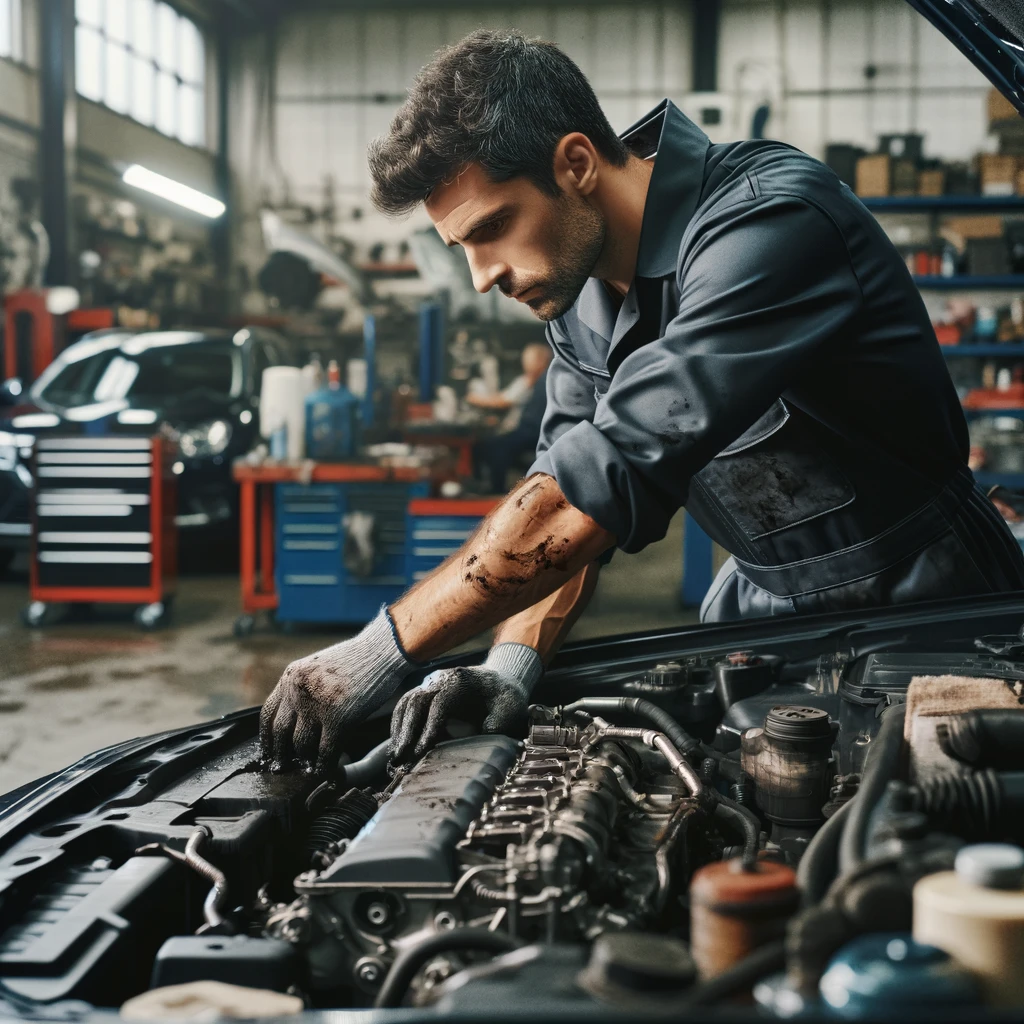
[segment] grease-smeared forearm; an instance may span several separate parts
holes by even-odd
[[[539,473],[516,487],[454,556],[399,600],[390,609],[399,640],[409,657],[425,662],[531,607],[563,587],[615,542],[615,537],[569,503],[553,478]]]

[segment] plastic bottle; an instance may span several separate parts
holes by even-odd
[[[306,453],[308,458],[325,461],[351,459],[356,455],[359,445],[359,401],[341,382],[340,368],[336,360],[331,360],[328,366],[327,386],[309,395],[306,400]]]

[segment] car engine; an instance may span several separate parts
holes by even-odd
[[[497,1006],[548,1012],[606,1007],[652,1013],[756,999],[761,1015],[831,1013],[868,1018],[909,998],[936,1011],[1024,1004],[1024,643],[1014,633],[963,640],[824,647],[819,639],[740,650],[692,651],[552,677],[517,735],[475,735],[453,722],[450,738],[412,764],[389,764],[385,719],[368,723],[365,743],[324,779],[300,770],[274,773],[259,761],[253,712],[150,741],[107,767],[79,769],[58,799],[15,806],[0,818],[0,998],[60,1013],[70,999],[114,1007],[146,990],[207,979],[296,995],[310,1008],[421,1006],[428,1013],[485,1013]]]

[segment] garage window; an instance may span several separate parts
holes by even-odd
[[[205,143],[205,49],[202,33],[195,23],[166,3],[155,0],[76,0],[76,75],[79,94],[195,147]],[[0,0],[0,17],[5,3],[20,3],[20,0]]]
[[[0,0],[0,57],[19,61],[24,60],[22,22],[22,0]]]

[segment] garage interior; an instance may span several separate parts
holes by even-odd
[[[460,256],[441,247],[423,210],[396,222],[375,212],[368,198],[367,144],[385,131],[412,78],[433,52],[478,27],[511,27],[558,42],[588,75],[614,128],[623,130],[668,96],[717,143],[758,136],[784,141],[828,163],[873,209],[920,285],[971,424],[972,466],[981,482],[1024,491],[1024,140],[1020,120],[973,65],[902,0],[701,0],[502,4],[381,0],[0,0],[0,286],[4,299],[0,460],[0,792],[53,772],[101,746],[261,704],[290,660],[347,637],[451,550],[496,500],[488,478],[473,475],[471,443],[500,429],[499,417],[466,397],[496,394],[516,380],[524,347],[544,340],[543,326],[495,293],[476,295]],[[119,585],[87,550],[70,562],[58,503],[42,504],[43,478],[65,466],[50,404],[32,401],[39,389],[67,390],[67,425],[86,439],[128,435],[153,459],[139,500],[160,501],[167,528]],[[700,600],[725,555],[679,514],[665,539],[635,556],[615,555],[571,640],[695,623]],[[192,337],[221,338],[233,404],[228,412],[184,410],[222,366],[184,361]],[[66,349],[85,335],[122,344],[94,387],[55,370]],[[323,451],[308,450],[308,394],[324,392],[333,423],[360,424],[361,437],[335,429]],[[118,367],[148,360],[160,394],[152,409],[123,400],[137,381],[117,382]],[[336,520],[329,542],[307,529],[319,514]],[[236,389],[235,372],[251,379],[260,404]],[[504,469],[508,486],[529,466],[526,455]],[[350,521],[338,540],[338,510]]]

